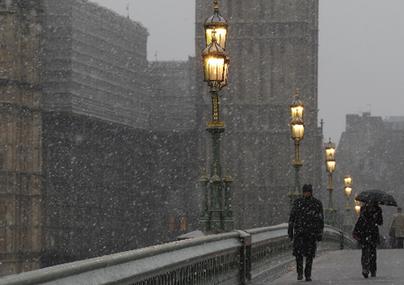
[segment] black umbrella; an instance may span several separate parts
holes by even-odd
[[[371,201],[376,202],[383,205],[389,206],[393,206],[397,207],[397,203],[392,195],[380,190],[369,190],[361,192],[359,195],[355,196],[355,200],[366,203]]]

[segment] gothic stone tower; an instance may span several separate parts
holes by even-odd
[[[39,61],[40,29],[38,17],[40,13],[38,1],[2,1],[0,3],[0,238],[1,274],[14,273],[38,268],[38,260],[41,248],[41,185],[42,181],[41,168],[41,113],[39,109],[40,96],[39,83]]]
[[[292,162],[293,147],[289,129],[289,105],[295,88],[299,88],[306,108],[305,118],[306,134],[302,146],[304,165],[301,172],[301,183],[311,183],[319,193],[321,177],[321,132],[317,125],[317,76],[318,54],[318,0],[221,0],[220,5],[221,13],[229,20],[230,28],[228,51],[231,59],[230,81],[227,91],[223,92],[222,107],[226,130],[222,146],[223,150],[224,172],[234,177],[233,205],[237,226],[242,228],[272,224],[286,221],[288,210],[288,192],[294,185]],[[199,148],[202,165],[209,163],[209,145],[205,131],[209,111],[206,88],[203,83],[199,65],[196,77],[198,96],[197,121],[201,139]],[[212,14],[212,1],[196,0],[196,53],[198,57],[204,45],[203,23],[206,18]]]

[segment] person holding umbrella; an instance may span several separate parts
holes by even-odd
[[[361,208],[360,215],[354,229],[353,237],[358,240],[361,246],[362,250],[362,256],[361,260],[362,266],[362,274],[364,278],[368,278],[370,272],[372,277],[376,277],[377,265],[377,256],[376,247],[380,242],[379,231],[378,226],[383,224],[382,211],[377,202],[372,201],[367,203]]]
[[[376,277],[377,265],[377,257],[376,246],[380,243],[379,226],[383,224],[383,220],[382,211],[379,204],[397,206],[396,202],[392,196],[380,190],[371,190],[369,191],[365,191],[359,194],[355,199],[364,203],[364,205],[361,209],[360,214],[353,231],[353,238],[357,240],[361,246],[362,250],[362,255],[361,259],[362,267],[362,275],[367,279],[370,273],[372,277]]]

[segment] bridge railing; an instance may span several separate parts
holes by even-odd
[[[81,284],[104,285],[108,284],[141,285],[230,284],[247,284],[249,280],[276,276],[292,261],[291,252],[291,243],[287,236],[287,223],[275,226],[206,236],[159,245],[121,253],[55,266],[11,276],[0,279],[0,285],[68,284]],[[324,235],[319,251],[340,249],[344,247],[355,248],[355,242],[337,229],[327,226]]]

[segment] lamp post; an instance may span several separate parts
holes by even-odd
[[[211,112],[211,119],[208,123],[207,131],[210,133],[212,144],[212,158],[209,175],[201,179],[203,190],[203,208],[200,222],[204,231],[216,233],[228,231],[232,230],[234,225],[231,204],[231,185],[232,181],[231,177],[223,177],[220,158],[221,154],[220,148],[221,142],[221,135],[225,130],[224,123],[220,118],[220,101],[219,92],[223,87],[227,85],[228,79],[229,63],[230,61],[225,49],[227,39],[228,25],[226,20],[220,15],[218,1],[214,0],[214,14],[204,22],[206,46],[202,53],[204,80],[208,84],[212,107]]]
[[[344,191],[346,199],[345,212],[344,223],[343,227],[346,232],[350,232],[352,229],[352,223],[351,202],[350,198],[352,194],[352,178],[349,174],[344,177]]]
[[[336,168],[335,153],[335,145],[329,138],[329,142],[325,145],[325,154],[326,158],[325,160],[326,166],[326,170],[328,174],[328,178],[327,189],[329,193],[329,200],[328,207],[326,210],[326,222],[331,225],[335,225],[336,223],[336,210],[334,209],[333,196],[332,198],[333,190],[333,172],[334,174]]]
[[[299,90],[296,88],[293,101],[290,107],[290,113],[291,119],[290,124],[291,132],[291,136],[294,142],[294,150],[295,148],[294,156],[294,160],[291,162],[295,170],[295,184],[294,191],[291,190],[288,195],[290,200],[290,208],[292,208],[294,200],[298,198],[301,194],[300,187],[300,182],[299,169],[303,166],[303,162],[300,158],[300,144],[304,137],[304,105],[299,97]]]

